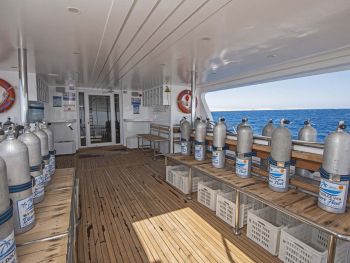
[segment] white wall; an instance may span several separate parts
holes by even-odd
[[[19,83],[19,73],[16,71],[0,71],[0,78],[5,80],[11,85],[15,88],[16,98],[14,105],[7,111],[2,113],[0,113],[0,120],[1,122],[5,122],[9,116],[10,116],[13,122],[17,123],[21,123],[21,119],[20,112],[21,111],[20,106],[19,89],[18,91]],[[36,74],[32,73],[28,73],[28,94],[29,100],[37,101],[37,98]]]

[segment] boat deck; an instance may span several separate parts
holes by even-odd
[[[247,238],[244,233],[240,236],[234,236],[231,227],[216,217],[214,213],[194,200],[190,201],[164,182],[161,178],[165,170],[164,163],[161,159],[157,161],[152,160],[152,153],[134,150],[128,151],[110,148],[100,148],[81,152],[76,155],[76,161],[62,160],[61,165],[76,163],[77,167],[77,175],[80,180],[81,221],[78,230],[78,262],[228,262],[281,262]]]

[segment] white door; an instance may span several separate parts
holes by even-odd
[[[80,140],[80,146],[85,147],[102,146],[115,145],[116,141],[115,110],[114,95],[113,93],[109,93],[86,91],[80,91],[79,94]]]

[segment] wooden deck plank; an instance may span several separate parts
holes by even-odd
[[[117,262],[280,262],[277,258],[272,256],[251,241],[244,235],[234,237],[231,227],[216,217],[214,213],[195,201],[188,201],[160,179],[163,175],[164,166],[160,161],[153,162],[149,153],[140,151],[129,151],[125,154],[106,154],[101,157],[83,158],[77,160],[81,189],[82,211],[82,222],[79,228],[78,240],[79,256],[79,262],[108,262],[113,260]],[[96,229],[96,235],[100,251],[106,252],[100,260],[97,255],[89,255],[89,250],[97,250],[92,240],[87,241],[83,240],[88,237],[87,228],[91,231],[90,236],[94,234],[92,229]],[[93,221],[92,216],[97,217]]]

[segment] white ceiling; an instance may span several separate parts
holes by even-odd
[[[314,55],[350,47],[350,0],[306,0],[302,1],[288,0],[244,0],[116,0],[0,0],[0,70],[16,70],[17,62],[17,49],[20,45],[20,38],[28,50],[29,71],[38,73],[51,84],[63,84],[71,80],[79,86],[105,88],[121,86],[121,82],[134,88],[140,88],[159,84],[166,80],[172,83],[188,83],[191,69],[194,62],[198,76],[198,84],[204,84],[234,76],[239,76]],[[82,13],[74,14],[67,11],[67,7],[78,7]],[[48,76],[51,72],[59,76]]]

